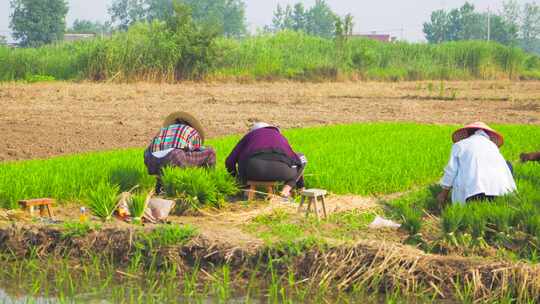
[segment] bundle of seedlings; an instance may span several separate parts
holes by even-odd
[[[110,220],[112,216],[118,205],[118,199],[119,187],[116,185],[111,185],[105,182],[102,182],[97,185],[95,189],[90,191],[88,194],[88,205],[92,213],[103,220],[106,221]]]
[[[128,200],[128,207],[131,218],[134,224],[142,224],[142,218],[144,214],[146,208],[151,195],[142,193],[131,194]]]

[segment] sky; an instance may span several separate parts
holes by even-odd
[[[354,16],[355,24],[355,33],[370,33],[374,31],[378,33],[387,33],[402,39],[414,42],[424,41],[424,36],[422,32],[422,24],[429,19],[431,12],[437,9],[446,8],[448,9],[458,7],[464,4],[466,0],[330,0],[326,0],[332,9],[340,15],[350,13]],[[250,29],[253,33],[257,28],[271,23],[273,12],[278,3],[283,5],[301,2],[308,6],[314,5],[315,0],[246,0],[246,18]],[[75,19],[83,19],[103,21],[108,19],[107,9],[113,0],[68,0],[70,9],[67,18],[67,24],[71,25]],[[8,36],[9,30],[10,0],[0,0],[0,35]],[[482,11],[499,11],[502,7],[502,0],[468,0]],[[519,0],[518,3],[524,3],[528,0]]]

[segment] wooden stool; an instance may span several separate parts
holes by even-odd
[[[40,199],[21,200],[20,199],[19,204],[23,210],[29,210],[31,216],[34,216],[35,207],[37,207],[40,211],[40,216],[45,216],[45,208],[50,219],[51,218],[53,217],[52,205],[56,202],[52,199],[48,198],[42,198]]]
[[[249,186],[249,190],[247,192],[247,197],[248,201],[251,201],[255,199],[256,191],[257,187],[264,187],[266,190],[268,194],[267,198],[271,198],[271,197],[274,193],[274,188],[276,187],[277,183],[278,182],[257,181],[248,181],[247,184]]]
[[[300,204],[298,208],[298,212],[300,212],[306,198],[308,198],[308,203],[306,211],[306,217],[308,216],[311,210],[312,205],[313,203],[313,212],[315,213],[318,220],[320,219],[318,204],[318,199],[319,197],[322,204],[323,213],[325,219],[327,216],[325,201],[325,196],[328,192],[326,190],[318,189],[306,189],[301,194],[302,196]]]

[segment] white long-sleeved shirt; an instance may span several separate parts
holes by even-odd
[[[516,185],[511,172],[504,158],[495,143],[490,140],[488,135],[484,131],[480,130],[473,135],[466,139],[459,141],[453,145],[449,162],[444,171],[444,175],[440,183],[444,188],[452,188],[452,203],[465,203],[467,198],[479,194],[483,193],[488,196],[501,196],[512,192],[516,190]]]

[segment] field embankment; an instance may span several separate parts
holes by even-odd
[[[408,298],[419,303],[431,303],[435,300],[456,302],[473,301],[494,301],[511,298],[521,303],[538,301],[540,294],[537,282],[540,270],[536,265],[450,256],[431,255],[407,246],[382,241],[360,241],[352,245],[328,246],[307,246],[301,242],[288,244],[291,248],[259,245],[249,248],[221,242],[202,236],[195,236],[176,243],[166,243],[163,239],[147,237],[144,233],[126,229],[109,229],[74,237],[63,237],[63,231],[52,228],[31,229],[21,228],[0,229],[0,260],[7,266],[0,271],[0,277],[6,280],[13,293],[43,294],[74,300],[106,298],[131,303],[135,295],[138,300],[171,302],[179,296],[192,300],[216,297],[220,301],[231,300],[238,296],[253,300],[259,298],[269,301],[306,301],[320,303],[328,301],[347,303],[354,299],[374,304],[381,300],[379,292],[386,293],[386,301],[395,297]],[[24,277],[18,274],[24,270]]]
[[[0,149],[0,161],[41,158],[58,155],[93,151],[146,146],[159,127],[163,118],[173,111],[187,109],[201,119],[211,137],[242,133],[246,131],[250,122],[261,120],[277,124],[285,129],[309,126],[364,122],[387,121],[458,124],[479,120],[489,123],[512,124],[531,124],[536,125],[540,123],[540,84],[535,82],[484,81],[480,82],[433,82],[376,83],[372,82],[327,83],[318,84],[289,82],[244,84],[200,83],[184,83],[180,85],[140,83],[132,84],[53,83],[25,84],[0,84],[0,129],[5,142]]]
[[[294,32],[282,32],[275,35],[260,35],[239,40],[219,38],[207,44],[186,46],[186,40],[180,38],[164,24],[158,22],[150,25],[138,24],[125,33],[118,33],[109,38],[47,46],[36,49],[18,49],[0,48],[0,81],[26,80],[33,81],[51,79],[66,80],[129,81],[163,81],[170,82],[193,79],[211,79],[248,81],[259,80],[337,80],[354,79],[388,81],[413,80],[532,79],[540,78],[540,59],[517,48],[479,41],[452,42],[434,45],[424,44],[412,44],[403,42],[387,43],[355,38],[330,40]]]

